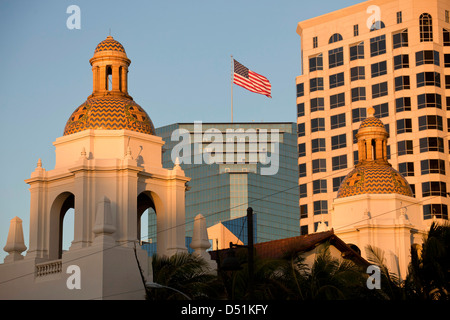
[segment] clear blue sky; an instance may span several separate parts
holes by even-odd
[[[30,200],[28,186],[24,181],[33,172],[40,157],[45,169],[50,171],[54,166],[54,140],[62,135],[67,119],[92,91],[92,76],[89,61],[97,44],[105,39],[111,28],[111,35],[123,45],[132,62],[129,71],[129,93],[148,113],[157,127],[177,122],[210,121],[217,122],[230,121],[231,55],[250,69],[267,77],[272,85],[272,100],[234,85],[234,121],[296,121],[295,77],[301,73],[300,38],[296,33],[297,22],[361,2],[356,0],[296,1],[236,0],[110,1],[43,1],[1,0],[0,5],[0,60],[2,64],[0,72],[0,135],[2,151],[0,155],[1,172],[0,188],[0,263],[6,255],[4,251],[10,220],[16,215],[23,220],[25,241],[28,246]],[[67,7],[73,4],[81,8],[81,30],[71,30],[66,27]]]

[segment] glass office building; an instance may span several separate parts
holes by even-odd
[[[295,123],[177,123],[158,128],[155,133],[166,141],[163,150],[163,167],[172,168],[177,157],[186,175],[191,178],[186,195],[186,238],[192,237],[193,222],[196,215],[201,214],[206,218],[207,228],[221,222],[246,243],[246,229],[246,222],[247,208],[252,206],[254,214],[255,243],[290,237],[299,235],[299,207],[297,151],[297,135]],[[151,213],[149,215],[149,239],[157,232]]]

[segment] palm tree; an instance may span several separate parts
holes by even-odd
[[[153,278],[153,282],[158,284],[161,288],[148,288],[147,293],[147,298],[151,300],[175,300],[186,299],[186,295],[192,299],[217,299],[223,297],[223,292],[222,287],[218,279],[209,269],[207,262],[199,256],[187,253],[178,253],[169,257],[154,255],[152,260]]]
[[[398,275],[390,271],[386,265],[386,261],[384,255],[384,251],[374,246],[368,245],[366,248],[369,263],[370,262],[378,267],[380,271],[380,276],[381,290],[374,291],[375,295],[382,299],[389,300],[402,300],[406,299],[406,294],[403,281],[402,282]]]
[[[440,224],[433,222],[431,225],[427,235],[422,244],[421,248],[415,246],[411,248],[411,263],[409,268],[409,272],[406,283],[409,297],[413,298],[429,300],[450,300],[450,226],[448,223]]]

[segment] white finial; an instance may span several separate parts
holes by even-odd
[[[126,156],[125,154],[125,159],[132,159],[131,150],[130,146],[128,146],[127,149]]]

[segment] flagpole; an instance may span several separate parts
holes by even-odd
[[[233,84],[234,70],[233,55],[231,55],[231,122],[233,122]]]

